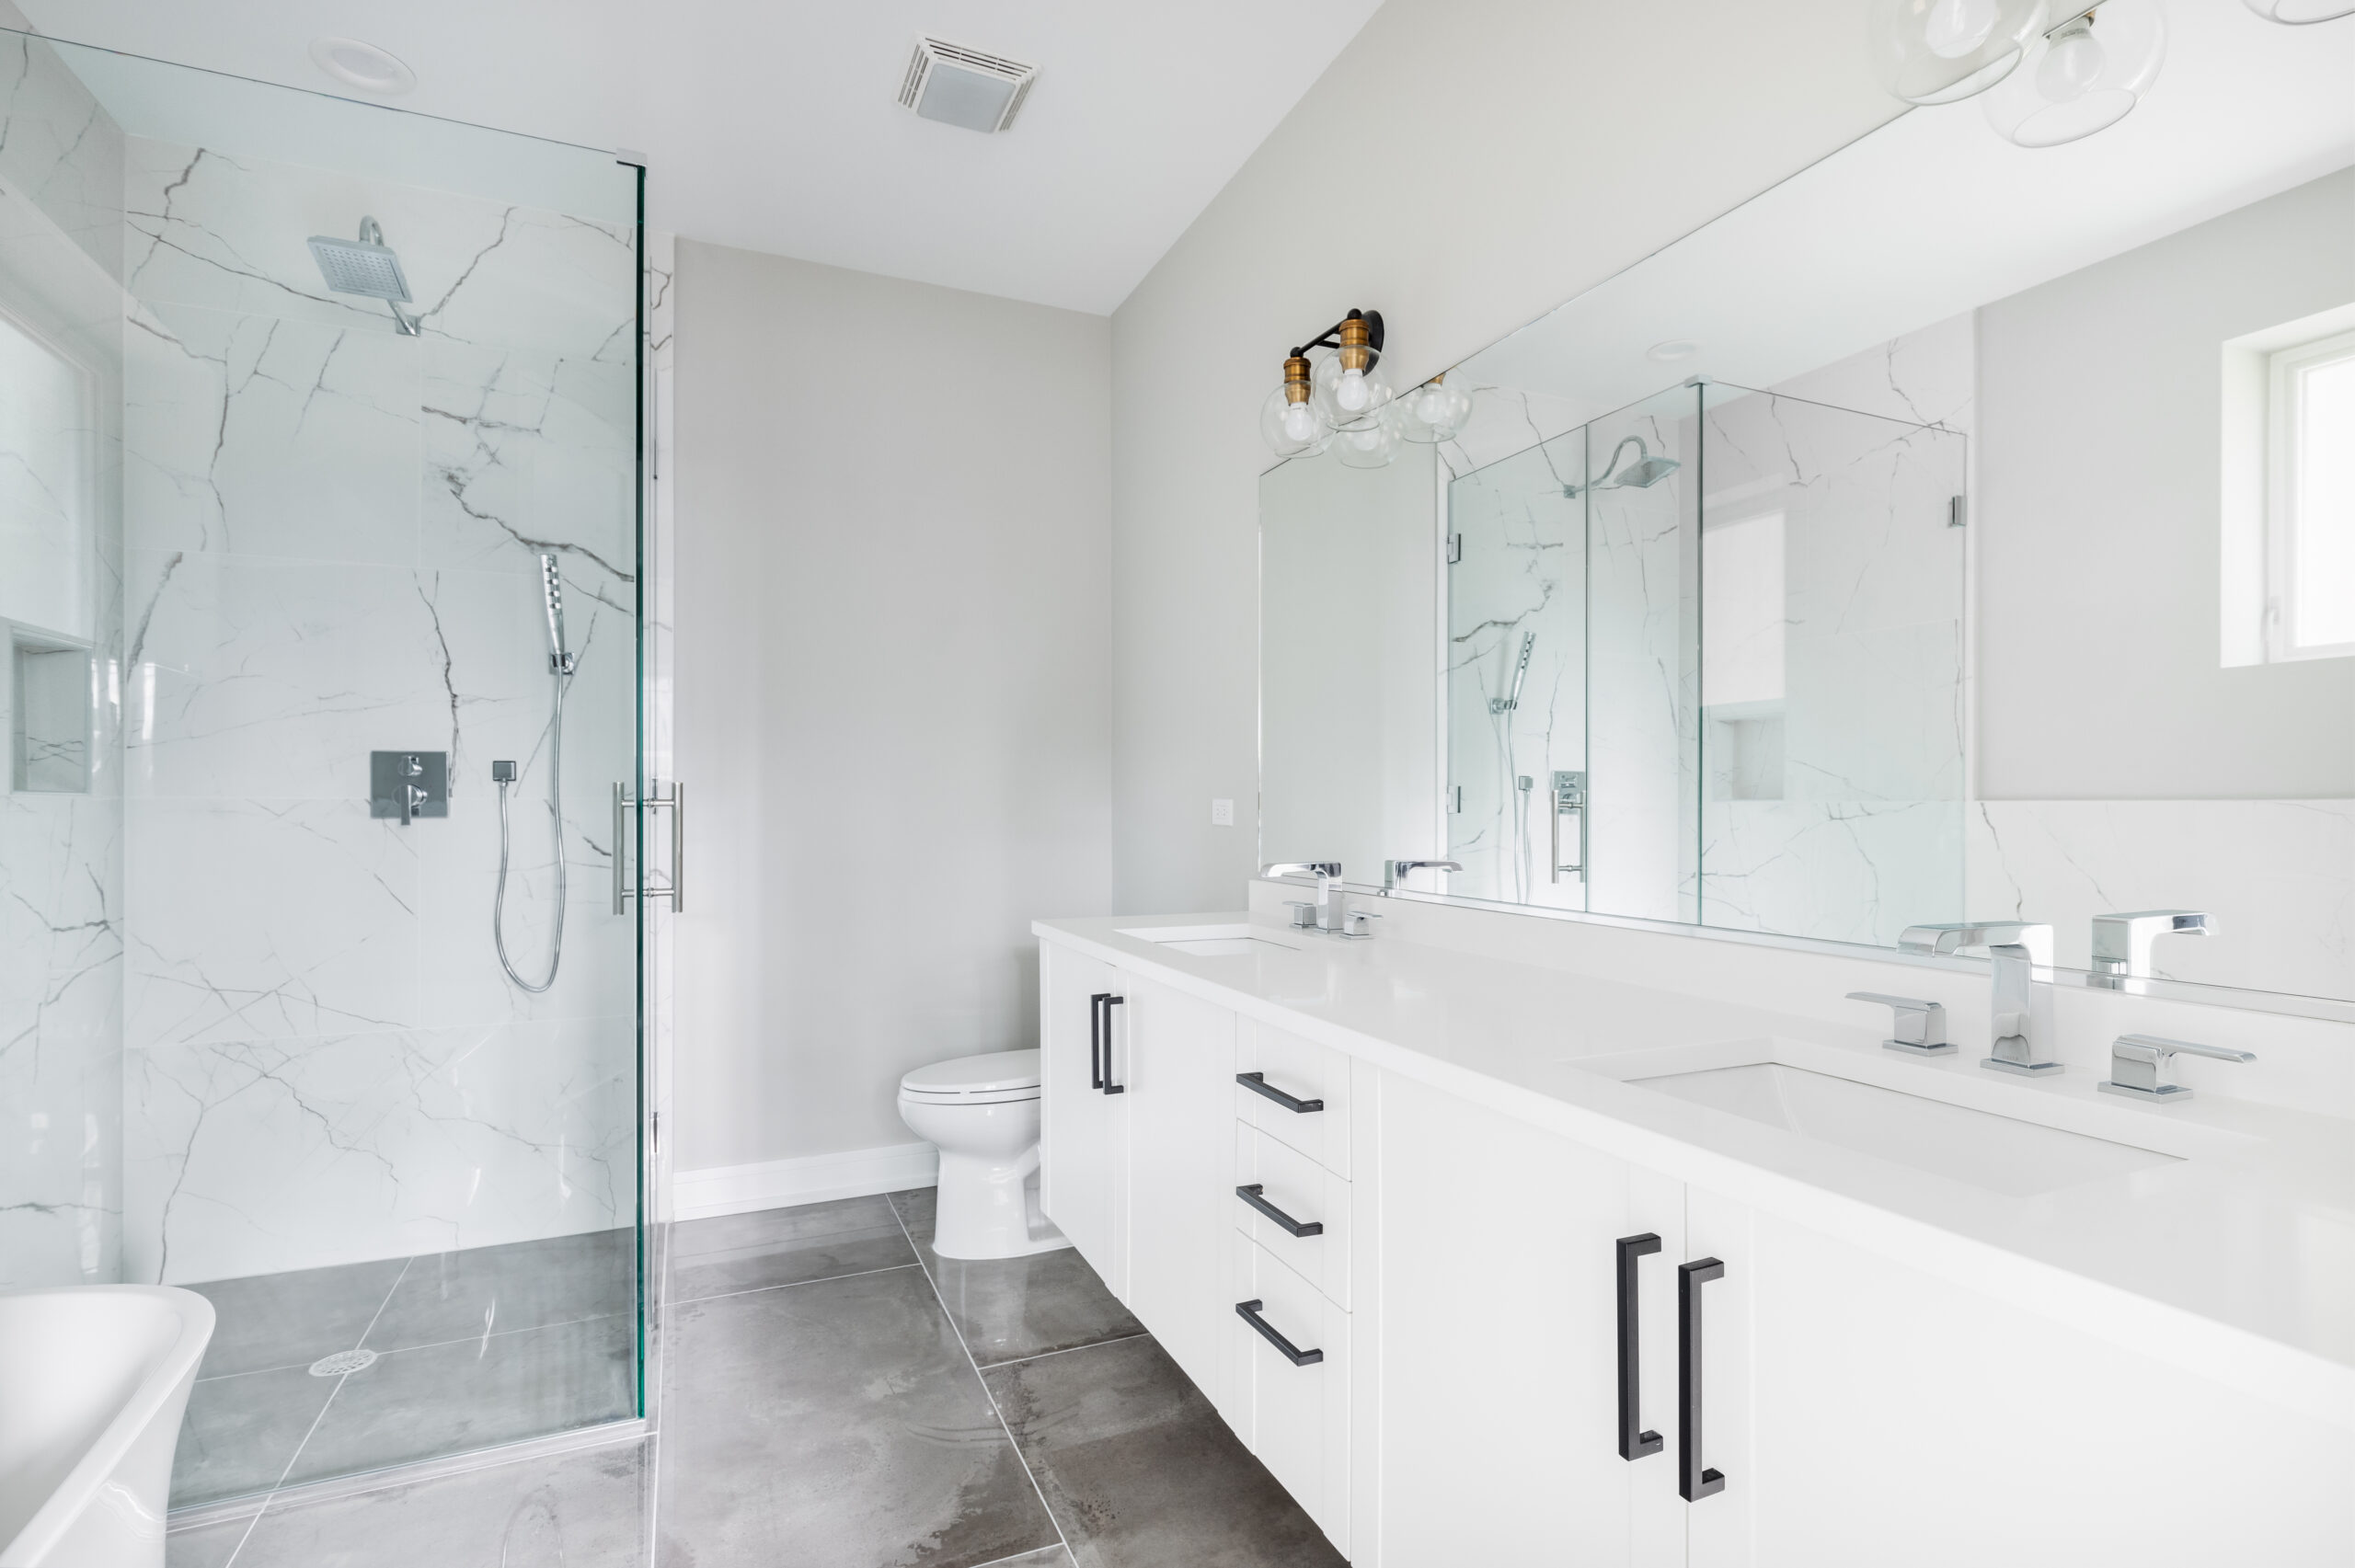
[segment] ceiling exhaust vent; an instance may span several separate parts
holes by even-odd
[[[1002,132],[1011,127],[1037,74],[1037,67],[936,38],[918,38],[897,101],[921,117],[985,132]]]

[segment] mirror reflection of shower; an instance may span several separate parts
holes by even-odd
[[[1533,780],[1518,773],[1515,734],[1516,715],[1536,638],[1534,631],[1524,631],[1511,672],[1508,694],[1489,698],[1489,714],[1499,721],[1498,731],[1504,776],[1517,779],[1520,795],[1514,813],[1511,849],[1515,898],[1525,898],[1528,877],[1528,795]]]
[[[361,220],[356,242],[314,235],[307,242],[330,291],[385,301],[400,335],[417,337],[420,330],[419,321],[400,308],[413,300],[396,253],[384,244],[381,227],[372,215]]]
[[[491,774],[498,788],[500,845],[493,923],[494,942],[501,967],[511,982],[527,992],[543,993],[552,986],[560,966],[566,912],[567,888],[561,788],[564,699],[577,659],[566,646],[562,605],[561,577],[556,555],[545,553],[539,555],[544,615],[553,687],[548,804],[555,842],[556,914],[546,976],[536,983],[519,974],[508,953],[503,930],[504,905],[511,859],[509,791],[517,781],[517,765],[511,761],[494,761]]]

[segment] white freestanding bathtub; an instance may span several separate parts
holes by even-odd
[[[162,1568],[166,1518],[175,1445],[190,1392],[215,1322],[212,1303],[195,1292],[166,1287],[97,1286],[0,1293],[0,1568]]]

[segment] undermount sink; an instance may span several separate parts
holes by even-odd
[[[1778,1039],[1646,1052],[1575,1063],[1622,1082],[1806,1138],[2012,1196],[2025,1197],[2170,1164],[2194,1155],[2207,1130],[2151,1124],[2154,1118],[1994,1083],[1983,1084],[1902,1061],[1883,1062],[1823,1047]],[[2039,1119],[2007,1113],[2025,1109]]]
[[[1120,929],[1119,934],[1166,946],[1176,951],[1196,956],[1247,956],[1266,951],[1295,951],[1292,944],[1261,935],[1258,929],[1242,921],[1223,924]]]

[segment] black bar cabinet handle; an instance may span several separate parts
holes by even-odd
[[[1103,1072],[1102,1092],[1108,1095],[1126,1093],[1126,1086],[1112,1082],[1114,1041],[1111,1009],[1124,1004],[1124,998],[1119,995],[1107,993],[1104,999],[1103,1055]]]
[[[1296,1347],[1277,1330],[1258,1315],[1264,1305],[1263,1299],[1255,1299],[1235,1304],[1236,1312],[1264,1338],[1296,1367],[1317,1364],[1325,1358],[1321,1347],[1303,1350]]]
[[[1263,1073],[1259,1071],[1236,1073],[1235,1082],[1298,1115],[1323,1111],[1326,1105],[1321,1098],[1299,1099],[1266,1083]]]
[[[1692,1503],[1722,1492],[1726,1480],[1718,1471],[1703,1467],[1703,1399],[1702,1368],[1703,1321],[1701,1286],[1724,1277],[1725,1265],[1713,1256],[1678,1265],[1680,1406],[1679,1459],[1679,1495]]]
[[[1649,1232],[1620,1238],[1616,1242],[1618,1395],[1618,1441],[1620,1457],[1630,1461],[1662,1452],[1663,1441],[1659,1433],[1641,1428],[1641,1411],[1638,1314],[1639,1296],[1638,1259],[1661,1251],[1660,1237]]]
[[[1324,1227],[1320,1221],[1299,1221],[1263,1198],[1264,1183],[1236,1186],[1235,1194],[1248,1206],[1295,1237],[1308,1237],[1323,1234]]]
[[[1093,993],[1090,999],[1091,1059],[1091,1088],[1099,1091],[1104,1087],[1102,1059],[1104,1024],[1107,1016],[1104,1005],[1112,993]]]

